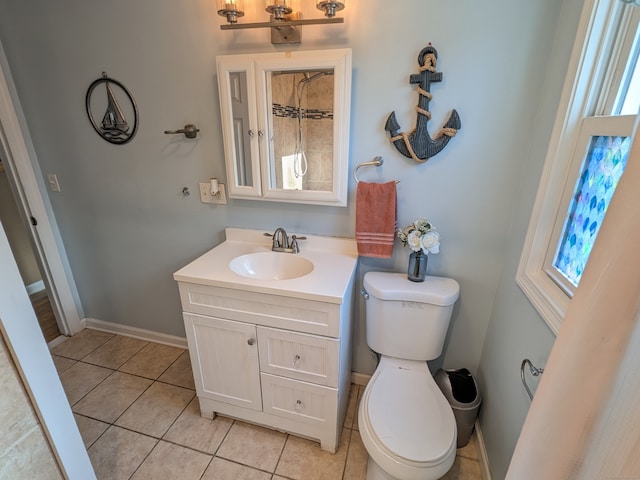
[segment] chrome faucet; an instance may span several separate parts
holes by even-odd
[[[293,253],[299,253],[299,249],[298,240],[305,240],[307,237],[292,235],[290,240],[284,228],[278,227],[273,234],[266,233],[263,235],[272,237],[272,251],[276,252]]]
[[[289,244],[289,240],[288,236],[286,232],[283,227],[278,227],[273,234],[272,251],[284,251],[290,248]]]

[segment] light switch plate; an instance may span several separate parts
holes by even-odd
[[[50,188],[52,192],[61,192],[58,180],[56,174],[49,174],[48,173],[47,178]]]

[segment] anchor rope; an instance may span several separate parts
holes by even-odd
[[[436,63],[437,61],[436,57],[434,53],[428,53],[425,57],[425,61],[424,65],[419,67],[419,71],[423,71],[428,70],[432,72],[436,72]]]
[[[415,161],[419,163],[423,163],[427,161],[427,159],[422,159],[416,155],[410,143],[410,141],[408,137],[408,133],[403,132],[398,135],[390,139],[392,142],[396,140],[403,139],[408,151],[410,155]]]
[[[411,157],[418,163],[425,163],[428,159],[423,159],[417,156],[411,145],[409,137],[415,133],[416,129],[413,129],[410,133],[403,132],[389,139],[392,143],[398,140],[402,139]],[[434,53],[430,53],[425,56],[425,64],[419,67],[419,71],[430,71],[435,73],[436,69],[436,57]],[[433,136],[434,140],[437,140],[444,136],[452,137],[456,135],[457,129],[449,127],[443,127]],[[430,120],[432,116],[428,110],[422,108],[418,105],[416,107],[416,111]],[[418,92],[429,100],[432,100],[432,94],[429,92],[423,89],[418,84]]]
[[[418,106],[416,106],[416,111],[421,114],[427,117],[427,119],[431,119],[431,113],[427,110],[425,110]]]
[[[453,128],[449,127],[442,127],[434,136],[435,141],[444,135],[451,137],[455,136],[457,132],[457,130]]]
[[[427,91],[423,89],[419,86],[418,87],[418,92],[422,95],[426,97],[430,100],[432,99],[432,95]]]

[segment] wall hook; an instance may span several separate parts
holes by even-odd
[[[197,137],[197,134],[200,130],[193,124],[186,124],[183,129],[173,130],[165,130],[164,133],[167,134],[184,134],[186,138],[193,139]]]

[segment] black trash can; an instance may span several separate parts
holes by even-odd
[[[464,446],[468,443],[474,427],[481,401],[480,393],[475,379],[466,368],[454,370],[447,370],[439,369],[436,373],[434,377],[437,384],[451,405],[455,417],[457,428],[457,447],[460,448]]]

